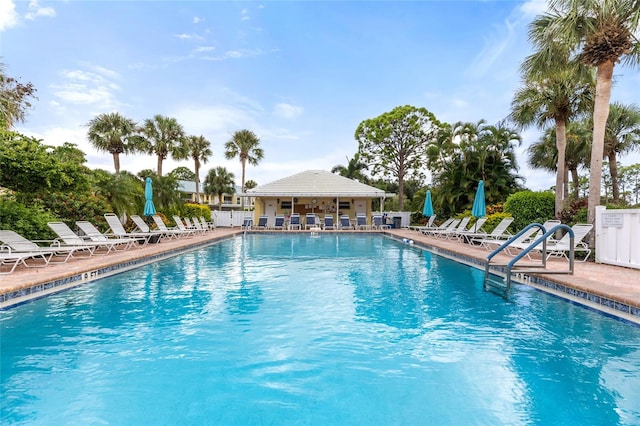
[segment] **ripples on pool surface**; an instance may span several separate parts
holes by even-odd
[[[210,424],[459,425],[490,424],[593,425],[640,424],[640,329],[518,285],[509,304],[497,295],[482,290],[482,272],[380,236],[323,234],[317,237],[298,235],[248,235],[1,312],[1,412],[3,424],[154,424]]]

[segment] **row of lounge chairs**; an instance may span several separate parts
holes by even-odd
[[[271,229],[276,230],[300,230],[304,229],[309,230],[315,229],[334,230],[367,230],[376,229],[380,230],[390,228],[384,222],[383,215],[373,215],[371,224],[367,224],[367,217],[364,215],[357,215],[354,221],[347,215],[340,216],[339,223],[334,223],[334,215],[325,215],[322,221],[316,214],[306,214],[304,226],[301,222],[300,214],[295,213],[290,216],[288,223],[285,216],[276,216],[273,225],[268,224],[268,216],[263,215],[258,218],[258,224],[252,225],[252,219],[247,218],[243,224],[244,228],[267,230]]]
[[[76,221],[79,233],[74,232],[65,222],[51,222],[47,224],[55,233],[58,237],[53,240],[30,240],[11,230],[0,230],[0,274],[11,274],[18,266],[31,267],[42,267],[51,264],[65,263],[72,257],[90,257],[97,253],[108,254],[115,251],[127,250],[137,246],[144,247],[150,242],[159,242],[163,239],[171,239],[191,236],[204,233],[215,228],[212,222],[207,222],[202,218],[185,219],[185,223],[179,216],[174,216],[177,228],[167,228],[160,216],[153,216],[157,229],[152,230],[140,216],[135,215],[131,216],[136,226],[135,230],[131,232],[126,231],[119,218],[114,213],[108,213],[104,215],[111,232],[103,233],[89,221]]]
[[[481,218],[469,228],[470,217],[459,219],[450,218],[439,226],[432,226],[435,215],[430,218],[430,222],[426,225],[411,228],[427,236],[454,241],[462,241],[480,246],[491,251],[501,246],[513,236],[507,229],[514,220],[510,217],[504,218],[489,234],[482,229],[486,220]],[[528,229],[511,242],[505,250],[506,254],[515,255],[521,251],[531,247],[531,251],[526,256],[531,259],[531,253],[541,253],[542,245],[534,245],[537,240],[547,231],[560,224],[560,220],[548,220],[542,225],[543,229],[536,227]],[[591,224],[577,224],[572,227],[574,236],[573,251],[582,253],[584,257],[580,260],[585,261],[591,255],[591,250],[584,240],[593,227]],[[551,238],[547,240],[546,252],[547,258],[554,256],[567,258],[567,253],[571,250],[570,234],[566,233],[558,240]]]

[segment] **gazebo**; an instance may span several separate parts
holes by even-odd
[[[259,216],[266,215],[270,226],[274,223],[276,215],[288,216],[293,213],[299,213],[302,218],[308,213],[314,213],[319,216],[332,215],[337,220],[341,214],[353,217],[357,215],[365,215],[369,218],[372,213],[372,199],[379,199],[381,212],[383,207],[384,200],[395,195],[374,187],[322,170],[308,170],[249,190],[240,195],[255,197],[254,224]]]

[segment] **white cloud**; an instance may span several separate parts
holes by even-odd
[[[0,0],[0,32],[13,27],[18,24],[18,15],[15,9],[15,3],[11,0]]]
[[[196,53],[210,52],[215,50],[216,49],[215,46],[202,46],[195,48],[193,52]]]
[[[525,17],[532,18],[538,15],[542,14],[548,10],[547,4],[547,0],[530,0],[520,5],[520,10]]]
[[[204,18],[201,18],[197,16],[194,17],[192,22],[195,24],[197,24],[204,21]]]
[[[242,9],[241,14],[241,20],[243,21],[250,20],[250,16],[247,14],[249,13],[247,9]]]
[[[202,36],[196,34],[192,34],[182,33],[180,34],[176,34],[175,37],[180,39],[183,40],[191,40],[202,41],[204,40]]]
[[[292,119],[302,115],[304,111],[302,107],[289,104],[285,103],[279,103],[275,105],[274,111],[274,115],[287,119]]]
[[[485,42],[485,46],[476,56],[467,71],[468,75],[480,77],[485,75],[492,67],[497,60],[503,55],[512,44],[516,34],[516,29],[512,23],[506,20],[504,26],[497,29],[496,33],[489,37]]]
[[[110,80],[117,76],[117,73],[102,67],[89,65],[88,68],[93,68],[95,71],[77,70],[64,70],[60,72],[62,82],[51,85],[54,95],[64,102],[75,104],[92,104],[104,109],[109,109],[113,108],[118,104],[115,100],[115,92],[119,91],[120,87],[114,82]]]
[[[40,6],[37,0],[30,0],[28,7],[29,11],[25,16],[26,19],[31,20],[41,16],[48,17],[56,17],[56,12],[54,8],[49,6],[50,7],[44,7]]]

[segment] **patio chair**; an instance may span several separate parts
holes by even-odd
[[[336,226],[334,222],[334,218],[333,215],[325,215],[324,218],[324,224],[323,226],[325,230],[330,229],[335,230],[336,228]]]
[[[343,215],[341,216],[340,217],[340,229],[343,230],[350,229],[354,229],[354,227],[352,224],[348,215]]]
[[[420,231],[424,229],[428,229],[433,228],[433,224],[435,220],[436,216],[435,214],[433,215],[431,215],[428,220],[426,225],[418,226],[409,226],[409,229]]]
[[[188,237],[190,236],[194,236],[197,232],[195,229],[191,228],[187,228],[180,217],[177,215],[173,215],[173,218],[175,222],[178,229],[177,230],[182,232],[182,234]]]
[[[188,217],[184,217],[184,222],[186,230],[187,229],[192,230],[197,234],[204,234],[206,230],[198,225],[193,224],[191,221]]]
[[[458,232],[462,232],[466,231],[468,223],[469,223],[471,218],[470,216],[466,216],[460,220],[457,226],[451,230],[447,229],[444,231],[436,233],[436,236],[449,240],[458,239]]]
[[[296,229],[301,230],[300,214],[296,213],[292,213],[290,217],[290,219],[288,227],[289,230]]]
[[[140,244],[141,242],[143,247],[147,245],[150,239],[154,235],[149,232],[127,232],[124,227],[119,218],[113,213],[105,213],[104,216],[106,221],[110,228],[112,234],[120,238],[124,238],[128,237],[137,239]]]
[[[206,233],[209,229],[207,225],[200,222],[200,220],[196,216],[192,217],[192,222],[195,228],[199,229],[202,233]]]
[[[53,251],[48,253],[44,252],[31,253],[27,252],[5,252],[1,250],[8,250],[10,247],[0,247],[0,274],[11,274],[16,268],[16,267],[22,264],[26,267],[43,267],[48,265],[50,260],[53,255]],[[33,265],[27,262],[27,260],[34,260],[37,259],[44,260],[44,264]],[[1,271],[2,267],[10,267],[9,271]]]
[[[316,215],[312,213],[308,213],[307,215],[306,213],[305,224],[305,229],[316,228],[314,227],[319,227],[319,223],[317,223],[317,219]]]
[[[244,217],[243,220],[241,227],[242,229],[247,230],[251,229],[253,225],[253,218],[251,217]]]
[[[264,215],[263,215],[261,216],[260,216],[257,224],[255,228],[258,229],[266,230],[267,228],[268,216]]]
[[[110,234],[102,234],[90,221],[76,221],[76,224],[81,231],[93,242],[103,242],[114,243],[108,251],[121,249],[126,250],[132,247],[137,243],[138,239],[129,237],[122,238],[116,237]]]
[[[469,237],[477,234],[484,233],[483,227],[487,220],[486,218],[478,218],[474,225],[467,229],[456,231],[456,235],[459,240],[464,240],[467,242],[469,241]]]
[[[49,222],[48,226],[55,232],[58,237],[54,242],[58,243],[65,246],[88,247],[93,247],[95,255],[98,249],[103,248],[107,251],[103,254],[107,254],[114,250],[116,246],[120,246],[124,244],[130,246],[132,242],[128,241],[124,242],[120,240],[118,241],[105,238],[100,241],[95,241],[89,236],[85,239],[77,234],[64,222]]]
[[[201,224],[205,225],[209,230],[215,230],[215,223],[212,221],[206,221],[204,217],[202,216],[200,216],[200,220]]]
[[[450,218],[438,226],[433,226],[429,227],[425,226],[421,227],[417,227],[415,228],[420,228],[419,231],[424,235],[428,235],[429,232],[435,230],[445,230],[451,223],[454,219],[455,218]]]
[[[591,254],[591,250],[587,244],[583,241],[586,236],[592,229],[594,225],[588,224],[576,224],[571,227],[574,234],[574,239],[573,248],[574,252],[581,252],[585,253],[584,258],[578,261],[585,262]],[[567,231],[560,240],[549,239],[546,247],[547,253],[546,252],[547,259],[551,257],[563,257],[568,260],[567,253],[571,250],[570,235]],[[518,248],[524,250],[539,240],[517,244],[510,244],[510,247]],[[532,249],[532,252],[536,252],[541,253],[543,246],[541,242]],[[548,232],[550,230],[545,228]]]
[[[490,248],[486,245],[488,244],[484,244],[484,240],[501,240],[503,241],[511,237],[512,234],[508,232],[507,228],[510,226],[514,219],[511,217],[506,217],[494,228],[492,232],[488,234],[484,233],[477,233],[472,235],[468,235],[469,240],[473,244],[479,244],[488,249]]]
[[[4,249],[10,253],[29,254],[33,256],[41,254],[46,256],[50,255],[47,263],[66,263],[75,253],[84,253],[89,255],[86,257],[91,257],[96,246],[62,246],[57,244],[51,240],[29,240],[14,231],[6,230],[0,230],[0,241],[5,245]],[[37,244],[38,242],[51,244],[47,248]],[[54,261],[55,257],[63,259]]]
[[[155,232],[160,232],[163,237],[172,238],[180,238],[186,235],[190,235],[190,232],[184,232],[177,228],[168,228],[164,222],[161,216],[157,215],[153,215],[152,218],[153,219],[157,229],[156,228]]]
[[[369,225],[367,223],[367,217],[364,215],[359,214],[357,215],[356,216],[356,223],[355,228],[359,230],[367,230],[369,229]]]
[[[460,219],[453,219],[447,226],[447,227],[443,229],[439,228],[435,229],[431,229],[423,230],[422,233],[427,236],[438,237],[438,234],[443,234],[449,232],[454,232],[457,227],[461,221]]]
[[[131,215],[131,218],[135,225],[137,230],[143,233],[151,235],[149,242],[158,243],[165,237],[170,237],[173,236],[159,229],[151,229],[147,222],[138,215]]]
[[[274,229],[284,230],[285,226],[285,217],[283,216],[276,216],[275,218],[275,222],[273,228]]]
[[[390,229],[390,225],[388,225],[384,223],[384,219],[382,215],[373,215],[372,218],[372,229],[382,230],[386,229]]]

